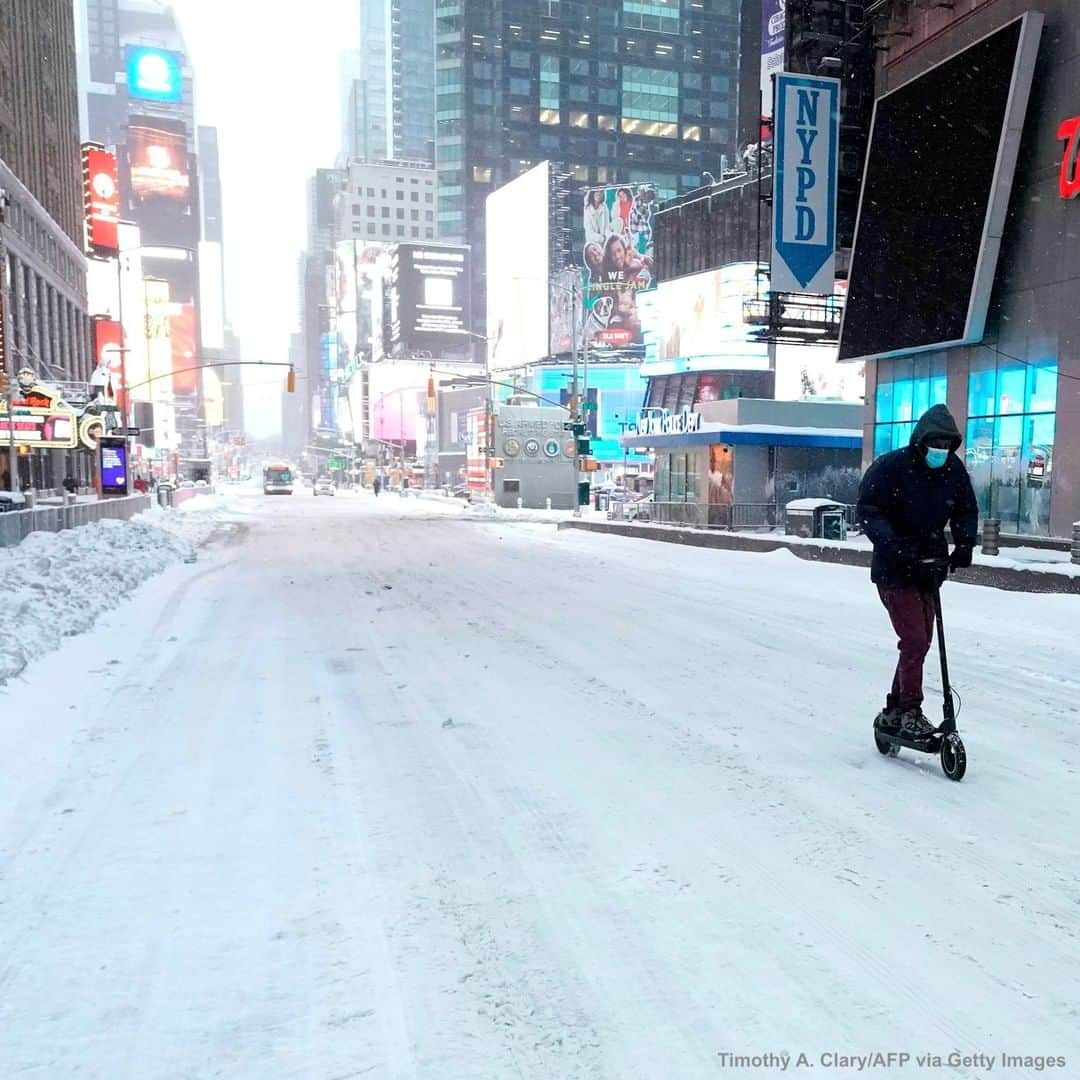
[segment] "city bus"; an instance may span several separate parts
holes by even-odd
[[[264,468],[263,481],[263,494],[293,494],[293,477],[291,469],[285,465],[271,465]]]

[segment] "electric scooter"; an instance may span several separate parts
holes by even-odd
[[[944,695],[942,724],[932,732],[921,738],[915,738],[881,728],[875,720],[874,733],[876,747],[883,756],[896,757],[902,748],[922,753],[939,755],[943,771],[950,780],[959,781],[965,776],[967,762],[965,747],[957,732],[955,703],[949,677],[940,592],[940,583],[946,579],[949,571],[948,559],[929,559],[921,562],[933,582],[932,594],[941,667],[942,686]]]

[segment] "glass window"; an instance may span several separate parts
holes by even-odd
[[[560,101],[560,60],[558,56],[547,54],[542,54],[540,60],[540,103],[542,107],[551,108],[558,108]]]
[[[400,220],[404,220],[405,214],[404,208],[397,208],[396,213],[396,217]]]
[[[1011,361],[1002,361],[998,369],[996,413],[1003,414],[1022,413],[1024,409],[1027,374],[1027,365]]]
[[[390,218],[390,208],[385,206],[381,208],[381,216],[384,218]]]
[[[600,105],[618,107],[618,90],[613,88],[600,88],[597,92],[597,99]]]
[[[622,116],[648,120],[673,121],[678,119],[679,103],[679,76],[677,71],[627,65],[623,67],[622,84]]]
[[[410,201],[415,202],[419,201],[419,191],[411,191],[410,194]]]
[[[483,183],[488,183],[492,181],[493,171],[491,167],[474,166],[472,172],[472,177],[474,182]],[[430,213],[427,215],[430,220]]]
[[[369,186],[366,190],[366,194],[369,198],[373,198],[375,194],[375,189]]]
[[[615,117],[601,114],[596,117],[597,127],[602,130],[614,131],[616,128],[616,121]]]
[[[510,55],[511,68],[530,68],[532,61],[532,54],[526,51],[518,50],[511,50]]]
[[[510,91],[511,95],[528,97],[531,93],[532,89],[532,85],[530,80],[526,78],[510,78]]]
[[[570,126],[577,128],[587,128],[589,125],[589,114],[586,112],[578,112],[572,111],[569,115]]]
[[[559,109],[546,108],[542,108],[539,113],[539,123],[547,125],[558,125],[560,122],[560,114]]]
[[[397,201],[404,201],[404,192],[399,190],[395,193]]]
[[[698,125],[685,125],[683,128],[682,136],[685,141],[691,141],[696,142],[701,140],[701,127]]]

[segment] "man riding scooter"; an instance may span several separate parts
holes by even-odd
[[[880,456],[867,470],[860,487],[857,515],[874,548],[871,575],[898,638],[899,658],[886,705],[875,722],[882,730],[898,732],[910,738],[923,738],[935,730],[922,711],[924,662],[932,642],[935,619],[934,594],[947,572],[971,566],[978,525],[978,507],[968,471],[956,452],[963,441],[954,419],[944,405],[934,405],[919,420],[907,447]],[[944,529],[948,524],[955,545],[950,555]]]

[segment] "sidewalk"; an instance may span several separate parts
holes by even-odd
[[[767,553],[785,550],[804,560],[870,568],[872,550],[868,540],[860,536],[844,542],[784,536],[777,534],[727,532],[691,529],[674,526],[571,519],[559,522],[559,529],[576,529],[655,541],[723,550]],[[961,583],[991,587],[1003,590],[1033,593],[1080,594],[1080,566],[1070,562],[1068,553],[1034,548],[1017,548],[1000,557],[985,556],[978,552],[971,569],[958,572],[953,579]]]

